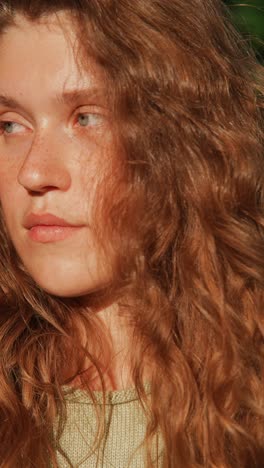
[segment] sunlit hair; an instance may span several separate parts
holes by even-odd
[[[104,71],[111,90],[110,101],[116,127],[123,184],[112,183],[111,206],[104,201],[99,212],[109,220],[102,226],[98,220],[98,237],[113,251],[115,279],[106,291],[91,294],[85,307],[78,298],[57,298],[46,293],[30,278],[17,255],[1,219],[0,272],[1,299],[0,327],[0,466],[4,468],[27,467],[47,467],[48,458],[57,466],[52,431],[55,419],[59,417],[62,429],[65,419],[65,405],[61,385],[72,381],[84,350],[88,356],[93,342],[91,358],[105,383],[98,362],[102,348],[100,331],[93,310],[105,301],[115,300],[130,318],[136,342],[133,369],[134,383],[145,408],[148,421],[146,436],[146,467],[152,467],[151,443],[158,430],[164,442],[164,468],[251,468],[264,466],[264,252],[263,70],[251,49],[231,24],[227,8],[219,0],[71,0],[0,1],[0,26],[3,33],[14,22],[16,13],[22,13],[31,21],[37,21],[47,14],[67,10],[80,37],[80,57],[92,56]],[[151,401],[145,395],[142,374],[142,353],[157,364],[151,383]],[[85,326],[87,342],[81,349],[76,322]],[[62,375],[66,352],[72,365],[72,375]],[[98,438],[103,430],[103,415],[98,414]]]

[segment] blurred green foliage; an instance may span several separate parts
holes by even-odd
[[[256,53],[258,59],[264,64],[264,0],[249,0],[240,2],[237,0],[226,0],[225,2],[230,8],[231,13],[235,24],[237,28],[241,31],[244,37],[250,42]]]

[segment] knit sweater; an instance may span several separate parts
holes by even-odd
[[[95,406],[90,396],[84,391],[80,389],[73,389],[64,385],[67,416],[66,423],[56,448],[56,453],[60,468],[102,468],[145,468],[145,447],[139,447],[144,438],[146,427],[146,417],[138,399],[135,388],[118,391],[106,391],[105,431],[99,445],[90,453],[96,433],[97,424]],[[160,434],[157,434],[152,447],[152,460],[157,468],[162,467],[162,443]],[[94,391],[97,409],[102,409],[102,392]],[[146,392],[150,395],[150,385],[146,384]],[[57,427],[55,423],[54,431],[56,435]],[[62,450],[66,457],[61,454]]]

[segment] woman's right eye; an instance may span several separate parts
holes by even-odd
[[[8,121],[0,121],[0,135],[4,135],[2,134],[9,135],[15,133],[19,133],[23,132],[24,128],[24,126],[16,122]]]

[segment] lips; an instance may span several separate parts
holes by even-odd
[[[81,230],[85,226],[78,224],[72,224],[62,218],[61,218],[49,213],[43,214],[42,215],[38,214],[31,213],[25,217],[24,227],[29,231],[27,231],[29,239],[37,243],[42,243],[42,244],[55,242],[64,240],[70,237]]]
[[[25,228],[30,229],[35,226],[57,226],[72,227],[76,227],[81,225],[79,225],[74,224],[67,222],[67,221],[52,214],[48,213],[40,215],[41,214],[36,214],[30,213],[30,214],[26,216],[25,221],[23,224]]]

